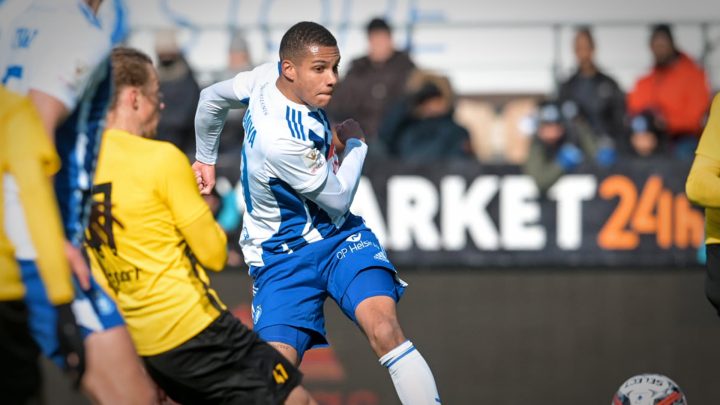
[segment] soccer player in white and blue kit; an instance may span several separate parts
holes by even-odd
[[[246,209],[240,243],[254,283],[253,322],[258,334],[298,365],[307,349],[326,344],[323,305],[328,296],[337,302],[344,313],[362,329],[383,366],[388,368],[402,404],[440,404],[433,375],[425,360],[405,336],[397,320],[396,305],[407,285],[399,278],[375,236],[361,218],[350,213],[349,209],[358,185],[367,149],[361,127],[352,119],[336,127],[339,140],[345,146],[340,166],[332,153],[332,132],[323,108],[330,101],[337,79],[337,68],[340,58],[336,40],[327,29],[313,22],[301,22],[290,28],[280,42],[280,63],[266,64],[203,90],[196,116],[197,155],[194,167],[201,192],[208,193],[214,184],[214,169],[220,132],[228,109],[248,105],[244,120],[245,136],[242,152],[241,178]]]
[[[121,316],[114,303],[92,278],[81,252],[89,209],[91,186],[103,122],[111,92],[111,74],[109,62],[111,43],[109,32],[104,30],[97,15],[101,0],[36,0],[4,30],[0,73],[3,85],[11,90],[29,97],[40,114],[47,133],[52,136],[63,165],[53,181],[65,231],[67,256],[73,270],[76,287],[72,308],[83,335],[88,370],[82,380],[82,386],[93,399],[105,403],[153,403],[155,396],[154,388],[143,369]],[[24,213],[18,202],[18,190],[11,175],[6,175],[3,184],[6,231],[13,245],[26,289],[25,299],[29,312],[31,333],[44,354],[62,367],[68,365],[55,329],[59,310],[51,304],[38,274],[35,249],[28,233]]]

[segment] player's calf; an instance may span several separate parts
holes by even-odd
[[[416,349],[411,341],[406,340],[397,320],[395,308],[395,302],[391,297],[383,296],[376,296],[364,300],[356,307],[356,319],[367,336],[373,349],[378,355],[380,364],[387,368],[390,374],[398,396],[403,404],[421,405],[428,404],[439,404],[440,400],[433,375],[427,363],[421,354]]]

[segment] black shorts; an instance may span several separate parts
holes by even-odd
[[[29,331],[29,316],[27,308],[23,301],[0,301],[0,399],[3,404],[25,404],[38,397],[41,389],[41,377],[39,363],[40,350]]]
[[[174,401],[185,404],[282,404],[293,389],[299,385],[302,377],[301,373],[273,347],[266,343],[228,312],[223,312],[216,320],[200,333],[177,348],[158,355],[143,357],[148,372],[155,381]]]
[[[706,246],[706,267],[707,267],[705,283],[705,288],[706,296],[711,303],[716,309],[720,316],[720,244],[711,244]]]

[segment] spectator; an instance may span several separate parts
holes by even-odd
[[[241,30],[237,29],[232,29],[228,52],[228,67],[227,69],[231,76],[241,72],[250,70],[254,67],[250,53],[245,33]]]
[[[454,106],[454,96],[448,78],[417,71],[409,80],[407,96],[390,110],[382,124],[379,137],[383,142],[389,155],[406,161],[425,162],[454,158],[472,158],[469,134],[467,130],[453,120]]]
[[[710,104],[710,91],[704,70],[676,47],[670,27],[664,23],[653,27],[650,41],[650,45],[654,58],[654,67],[648,74],[638,80],[628,97],[628,110],[631,115],[637,115],[646,110],[652,110],[664,124],[668,134],[670,150],[675,157],[692,159],[702,127],[704,118]]]
[[[661,123],[652,111],[646,111],[631,118],[630,123],[631,130],[630,141],[631,152],[638,157],[649,157],[666,155],[667,149],[667,134]]]
[[[235,168],[237,155],[239,156],[244,138],[243,118],[246,110],[245,108],[229,110],[220,140],[219,149],[219,160],[218,165],[224,166],[226,162],[230,164]],[[216,81],[220,81],[230,79],[239,73],[246,71],[252,70],[253,66],[246,37],[244,32],[236,29],[232,31],[228,51],[228,63],[227,68]]]
[[[594,60],[595,43],[589,27],[581,27],[576,32],[574,42],[574,50],[577,62],[577,70],[568,80],[561,85],[559,93],[560,102],[568,100],[573,101],[579,108],[581,115],[585,118],[595,134],[602,137],[608,137],[615,141],[626,138],[625,119],[625,96],[615,80],[601,71],[597,66]]]
[[[173,143],[186,154],[190,154],[194,149],[194,115],[199,97],[200,88],[188,63],[179,48],[174,30],[164,30],[157,33],[155,39],[155,49],[158,60],[158,76],[160,84],[160,91],[164,98],[165,109],[161,117],[158,129],[159,139]]]
[[[351,66],[346,76],[338,85],[331,102],[328,107],[328,112],[332,120],[340,122],[348,118],[353,118],[357,120],[365,131],[367,142],[371,145],[377,137],[379,126],[385,111],[401,98],[407,78],[415,66],[408,53],[396,50],[393,43],[391,28],[384,19],[375,18],[367,25],[368,47],[368,55],[352,61]],[[376,148],[369,148],[372,154]]]
[[[564,174],[574,170],[587,160],[588,156],[596,157],[603,164],[597,137],[586,122],[577,115],[577,107],[571,102],[567,101],[562,104],[553,100],[548,100],[540,103],[538,107],[537,126],[536,135],[532,142],[529,155],[524,167],[524,172],[533,178],[543,194]]]

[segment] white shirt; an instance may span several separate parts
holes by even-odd
[[[69,111],[73,111],[88,92],[87,109],[94,89],[108,72],[104,62],[111,51],[111,44],[107,33],[102,30],[100,23],[85,2],[78,0],[36,0],[14,19],[9,27],[3,29],[0,47],[1,60],[0,71],[3,84],[9,89],[24,95],[33,89],[46,93],[62,102]],[[30,260],[35,258],[36,254],[25,223],[24,214],[19,201],[17,187],[11,175],[4,175],[5,229],[15,248],[16,258]],[[86,189],[90,187],[90,174],[80,170],[77,179]],[[80,167],[83,159],[77,158]],[[77,141],[83,143],[82,136]]]
[[[268,63],[248,72],[239,73],[232,81],[233,100],[249,103],[244,119],[245,137],[242,154],[241,180],[246,208],[240,242],[247,264],[251,266],[263,266],[263,255],[291,253],[305,246],[337,233],[350,215],[348,208],[358,184],[367,146],[357,139],[347,143],[344,161],[337,174],[332,170],[334,156],[330,156],[332,137],[329,122],[324,111],[292,102],[281,93],[275,84],[279,76],[277,63]],[[211,89],[204,90],[196,118],[196,132],[198,139],[198,160],[213,164],[217,152],[215,136],[223,125],[217,125],[218,117],[224,118],[229,104],[218,103],[213,107],[208,94]],[[343,196],[341,204],[333,204],[339,195]]]
[[[85,91],[99,63],[107,58],[112,48],[108,34],[104,33],[98,20],[84,1],[76,0],[37,0],[15,19],[10,26],[3,30],[2,44],[0,50],[3,57],[0,68],[3,84],[9,89],[22,94],[27,94],[30,89],[36,89],[52,96],[61,101],[69,111],[73,110],[79,99]]]

